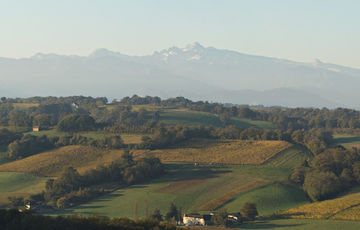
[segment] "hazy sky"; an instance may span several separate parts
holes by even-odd
[[[360,0],[214,0],[60,0],[0,0],[0,57],[28,57],[38,52],[49,53],[87,55],[97,48],[106,48],[126,54],[137,55],[150,54],[154,51],[174,46],[182,47],[197,40],[204,46],[235,50],[245,53],[310,62],[316,58],[328,62],[360,68]]]

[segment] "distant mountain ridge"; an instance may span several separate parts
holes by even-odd
[[[357,99],[360,95],[357,87],[360,83],[360,70],[333,64],[326,63],[316,60],[312,63],[304,63],[274,58],[244,54],[234,51],[217,49],[213,47],[205,47],[198,43],[192,43],[183,48],[173,47],[155,52],[151,55],[141,56],[130,56],[104,49],[97,49],[88,56],[45,54],[39,53],[29,58],[16,59],[0,58],[0,88],[1,96],[52,96],[79,95],[106,96],[112,98],[118,98],[134,94],[167,97],[184,96],[194,100],[206,100],[242,104],[253,104],[274,105],[296,107],[346,107],[359,108],[360,104]]]

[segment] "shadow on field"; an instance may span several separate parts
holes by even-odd
[[[166,168],[167,173],[163,176],[159,178],[152,181],[152,183],[159,183],[174,182],[184,180],[202,180],[219,177],[220,174],[230,173],[232,172],[231,170],[221,169],[215,169],[214,166],[197,165],[197,166],[193,164],[168,164],[167,163]]]
[[[343,137],[337,138],[335,139],[337,143],[349,143],[356,142],[360,142],[360,136],[354,136],[352,137]]]
[[[283,228],[296,227],[304,225],[305,224],[275,224],[268,221],[255,221],[257,222],[250,223],[246,223],[241,225],[240,228],[243,229],[268,229],[279,228]]]
[[[123,196],[123,194],[116,193],[112,192],[113,193],[109,193],[105,195],[101,196],[96,199],[98,201],[109,201],[117,197]]]

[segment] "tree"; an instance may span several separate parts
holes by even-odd
[[[227,227],[232,223],[229,220],[228,215],[229,215],[226,209],[221,209],[221,210],[211,217],[211,221],[216,225],[221,225]]]
[[[166,220],[170,221],[171,219],[175,219],[177,222],[179,219],[179,213],[177,208],[175,204],[173,203],[172,202],[169,208],[169,211],[167,212],[165,217],[166,219]]]
[[[156,220],[161,221],[163,220],[163,216],[161,214],[160,210],[156,208],[150,216],[151,219],[155,219]]]
[[[130,166],[134,164],[133,156],[129,149],[125,149],[121,157],[121,159],[122,163],[126,166]]]
[[[304,185],[304,189],[312,200],[315,201],[319,201],[330,198],[331,197],[337,194],[342,190],[342,186],[341,182],[337,176],[332,172],[326,172],[312,171],[314,172],[307,173],[305,178]]]
[[[258,215],[258,211],[257,210],[256,205],[255,203],[247,202],[247,204],[246,202],[241,210],[241,213],[246,219],[251,220],[255,220],[256,216]]]
[[[87,115],[79,114],[73,114],[65,116],[62,120],[60,120],[57,126],[58,131],[67,132],[74,132],[85,131],[94,130],[96,126],[95,121],[93,118]]]
[[[290,180],[295,183],[301,185],[304,183],[305,175],[305,168],[300,166],[296,166],[294,170],[290,177]]]
[[[23,206],[24,204],[24,197],[22,197],[10,196],[12,197],[8,197],[8,199],[10,202],[11,206],[15,208],[16,207]]]
[[[54,120],[52,116],[51,115],[43,114],[39,114],[35,116],[33,120],[33,126],[39,126],[48,127],[54,125]]]

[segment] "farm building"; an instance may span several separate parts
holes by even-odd
[[[33,128],[33,132],[39,132],[41,130],[40,126],[34,126]]]
[[[193,214],[184,214],[183,219],[183,221],[184,225],[188,226],[197,225],[205,225],[209,224],[209,223],[211,219],[211,215],[207,215]]]

